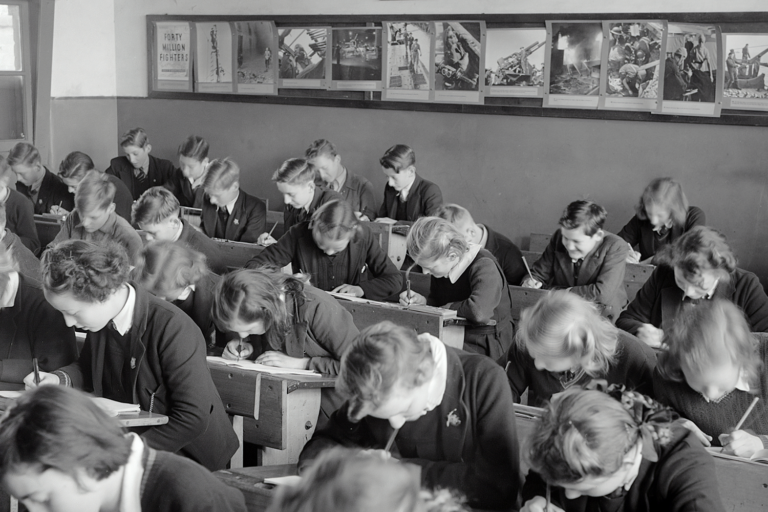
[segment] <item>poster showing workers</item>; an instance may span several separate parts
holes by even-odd
[[[323,89],[328,88],[330,72],[330,60],[326,59],[330,27],[279,27],[278,32],[278,53],[279,87],[286,88],[314,88]]]
[[[768,33],[759,34],[751,33],[731,33],[723,35],[723,48],[722,55],[725,60],[723,96],[723,108],[730,109],[768,111],[768,91],[765,78],[768,65]]]
[[[542,28],[500,28],[487,30],[485,57],[485,96],[530,97],[543,97],[546,30]]]
[[[602,21],[547,21],[547,46],[545,68],[545,90],[543,107],[594,109],[598,108],[603,38]]]
[[[430,22],[385,22],[381,23],[383,28],[385,73],[382,99],[394,101],[428,101],[430,97],[432,71],[431,60],[433,56],[433,47],[434,25]]]
[[[233,43],[231,26],[229,22],[199,22],[194,24],[196,29],[196,60],[195,64],[196,76],[195,91],[209,93],[233,93]]]

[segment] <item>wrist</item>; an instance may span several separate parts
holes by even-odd
[[[311,358],[307,357],[305,357],[302,359],[303,367],[302,369],[309,370],[310,368],[310,366]]]

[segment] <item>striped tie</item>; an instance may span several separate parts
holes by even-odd
[[[134,168],[134,175],[137,180],[142,184],[144,184],[145,183],[147,179],[147,175],[142,168]]]

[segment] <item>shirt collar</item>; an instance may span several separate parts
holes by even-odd
[[[667,222],[667,223],[663,225],[658,227],[654,227],[653,230],[654,232],[659,233],[664,229],[671,229],[671,228],[673,224],[673,220],[670,218]]]
[[[196,189],[201,186],[206,176],[206,171],[204,171],[199,178],[195,179],[188,177],[187,179],[190,183],[193,190]]]
[[[17,295],[19,287],[19,274],[14,271],[8,274],[9,279],[3,294],[0,298],[0,309],[12,308],[15,304],[15,299]]]
[[[145,447],[144,443],[136,433],[131,433],[126,436],[131,439],[131,451],[127,462],[124,467],[120,497],[119,512],[141,512],[141,485],[143,478],[145,469],[143,463],[143,454]]]
[[[238,193],[233,200],[225,205],[227,212],[231,215],[234,209],[235,204],[239,197],[240,193],[238,190]]]
[[[180,238],[182,234],[184,227],[184,223],[182,219],[179,219],[179,226],[175,235],[174,234],[173,242],[177,242]]]
[[[332,182],[335,183],[335,190],[337,191],[341,191],[341,190],[344,186],[346,182],[348,174],[346,168],[342,166],[342,171],[337,179]]]
[[[185,288],[180,295],[176,298],[174,302],[187,300],[186,299],[195,291],[195,285],[193,284],[186,287]]]
[[[481,248],[485,248],[487,244],[488,240],[488,230],[485,226],[481,224],[477,224],[477,225],[482,231],[481,239],[480,240],[478,244]]]
[[[411,189],[416,180],[414,175],[414,178],[409,185],[400,191],[400,196],[402,201],[406,201]]]
[[[430,344],[433,358],[435,362],[435,368],[433,376],[428,389],[428,396],[426,406],[427,411],[433,410],[442,402],[446,387],[447,379],[447,358],[445,346],[437,337],[427,333],[418,335],[418,339],[423,342],[427,340]]]
[[[117,331],[122,337],[128,332],[132,325],[134,309],[135,309],[136,295],[134,288],[130,285],[126,284],[129,293],[126,302],[120,311],[112,320]]]
[[[750,392],[751,388],[750,386],[747,372],[742,369],[740,373],[739,379],[736,385],[735,389],[746,392]]]
[[[4,203],[8,198],[10,195],[10,188],[6,186],[2,186],[1,188],[0,186],[0,203]]]
[[[476,257],[481,247],[480,245],[472,243],[468,243],[468,249],[461,257],[455,266],[450,271],[447,277],[448,277],[452,284],[455,284],[458,279],[464,272]]]

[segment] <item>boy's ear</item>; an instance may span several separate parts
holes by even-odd
[[[594,238],[598,241],[602,240],[605,236],[605,232],[603,229],[599,229],[593,236],[593,238]]]
[[[149,143],[145,145],[145,150],[147,153],[151,152],[152,148],[151,143],[150,145]]]
[[[85,468],[76,467],[74,470],[74,479],[78,486],[80,491],[84,494],[88,494],[96,492],[99,489],[101,481],[89,475]]]
[[[109,214],[114,213],[116,208],[116,204],[114,202],[110,204],[107,209],[108,213]]]

